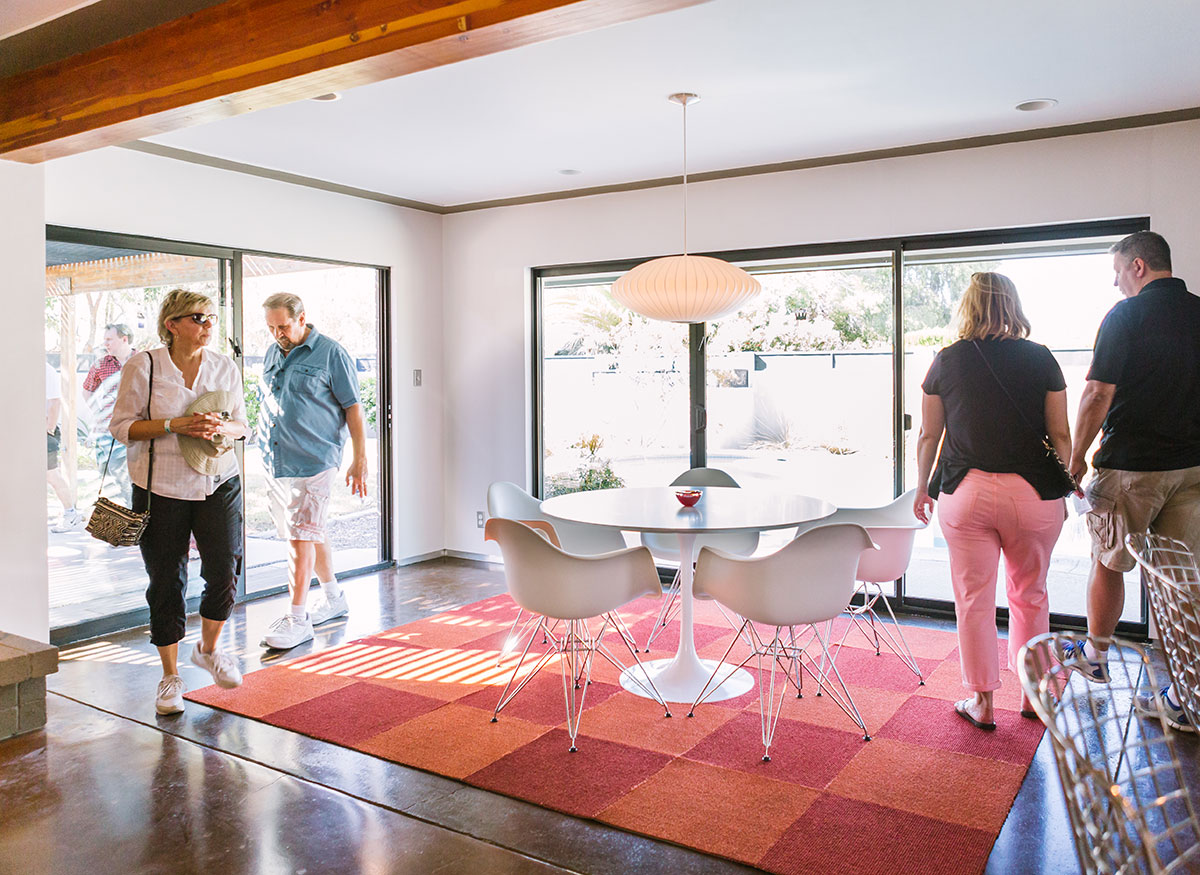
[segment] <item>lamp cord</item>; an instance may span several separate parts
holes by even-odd
[[[688,100],[685,97],[682,102],[683,116],[683,234],[683,253],[686,257],[688,250],[688,237],[687,218],[688,210],[687,187],[687,121],[686,117]]]

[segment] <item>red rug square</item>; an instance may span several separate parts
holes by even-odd
[[[574,754],[569,752],[570,738],[564,730],[556,728],[467,777],[471,784],[507,795],[538,799],[541,804],[572,814],[594,816],[669,763],[672,757],[639,748],[596,739],[587,739]]]
[[[307,735],[346,746],[352,746],[393,726],[441,706],[441,701],[366,683],[352,683],[336,690],[264,716],[266,722]]]
[[[685,754],[686,758],[777,780],[785,781],[819,789],[824,788],[858,752],[865,743],[861,735],[781,718],[777,722],[770,752],[771,762],[762,762],[764,751],[758,714],[744,712],[722,725]]]
[[[896,875],[900,873],[920,873],[924,875],[978,875],[983,869],[995,836],[986,832],[882,806],[824,794],[797,820],[758,862],[759,867],[787,875],[808,875],[812,873],[838,873],[842,875]]]
[[[1024,764],[1030,761],[1044,734],[1044,729],[1040,721],[1022,717],[1017,712],[1001,709],[995,710],[996,732],[982,732],[957,715],[949,702],[917,695],[909,698],[896,713],[875,735],[879,738],[890,738],[922,746],[995,759],[1016,764]]]

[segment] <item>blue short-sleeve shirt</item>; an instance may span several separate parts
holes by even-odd
[[[308,477],[341,465],[343,448],[348,435],[344,410],[360,402],[357,376],[352,359],[343,347],[311,326],[308,336],[285,356],[277,344],[272,344],[264,358],[258,440],[266,464],[273,477]]]

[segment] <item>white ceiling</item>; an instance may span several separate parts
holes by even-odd
[[[948,0],[887,3],[864,0],[712,0],[701,5],[431,70],[349,91],[340,101],[296,103],[151,138],[160,144],[442,206],[674,176],[681,170],[681,110],[664,98],[673,91],[695,91],[703,98],[688,110],[690,171],[721,170],[1188,108],[1200,105],[1200,3],[1183,0],[1024,0],[985,4]],[[1054,97],[1059,106],[1037,113],[1017,112],[1018,101]]]
[[[0,0],[0,40],[39,25],[78,9],[94,3],[98,0]]]

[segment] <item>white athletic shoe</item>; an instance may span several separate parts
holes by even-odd
[[[313,625],[309,619],[296,619],[289,612],[272,623],[263,639],[264,646],[272,649],[285,650],[293,648],[313,638]]]
[[[161,715],[167,715],[181,713],[185,710],[183,697],[184,685],[182,678],[176,674],[162,678],[158,685],[155,703],[156,712]]]
[[[61,520],[50,529],[55,533],[63,533],[81,530],[85,527],[86,521],[83,516],[77,509],[72,508],[64,511]]]
[[[308,608],[309,620],[313,626],[318,626],[331,620],[348,614],[348,605],[344,593],[333,599],[328,599],[323,591],[314,597]]]
[[[211,653],[206,654],[202,652],[198,643],[192,648],[191,663],[209,672],[216,684],[220,687],[228,689],[240,686],[242,682],[242,675],[234,659],[228,652],[216,649]]]

